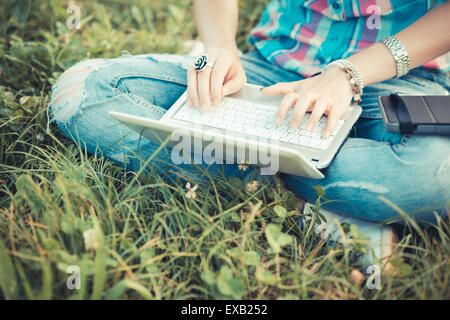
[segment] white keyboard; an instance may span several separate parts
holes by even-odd
[[[185,121],[220,129],[230,130],[241,134],[252,135],[269,139],[279,140],[281,142],[324,150],[328,148],[344,121],[340,120],[335,130],[328,139],[323,139],[322,132],[326,125],[327,117],[323,116],[318,123],[312,132],[305,129],[306,124],[310,117],[310,113],[305,114],[298,129],[294,129],[290,127],[291,109],[286,118],[280,126],[276,126],[275,122],[276,108],[266,105],[238,99],[224,97],[220,107],[216,107],[212,106],[208,112],[203,112],[198,108],[189,108],[185,105],[172,117],[177,120]]]

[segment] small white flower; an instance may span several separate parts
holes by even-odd
[[[95,250],[97,249],[99,245],[97,240],[96,233],[94,229],[90,229],[83,232],[83,235],[85,247],[88,250]]]
[[[196,197],[196,191],[198,187],[198,185],[195,185],[195,186],[191,188],[191,186],[189,182],[186,185],[186,189],[188,189],[188,190],[185,195],[187,199],[195,199]]]

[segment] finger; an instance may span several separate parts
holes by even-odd
[[[194,106],[199,107],[199,99],[197,87],[197,72],[192,68],[188,70],[187,75],[187,93],[188,107],[192,107]]]
[[[223,96],[226,96],[237,92],[245,85],[246,81],[246,77],[244,73],[243,73],[239,75],[226,82],[224,86],[223,87],[222,92]]]
[[[315,98],[311,95],[306,93],[299,93],[299,99],[296,104],[293,111],[290,125],[294,128],[298,128],[300,125],[302,119],[307,111],[313,103]]]
[[[275,121],[276,125],[280,125],[283,122],[287,115],[290,109],[295,105],[298,100],[299,96],[298,93],[292,92],[290,93],[289,93],[283,98],[277,111]]]
[[[265,95],[272,96],[287,95],[288,93],[295,92],[295,86],[296,82],[281,82],[274,85],[267,87],[261,89],[261,92]]]
[[[315,127],[321,118],[325,111],[329,105],[329,102],[327,98],[319,97],[314,105],[314,107],[309,120],[306,126],[306,130],[313,131]]]
[[[211,96],[212,102],[214,106],[219,106],[222,96],[222,91],[224,84],[225,77],[231,66],[232,60],[223,56],[217,59],[215,64],[212,70],[211,79]]]
[[[207,112],[210,108],[210,104],[211,98],[210,92],[211,72],[211,67],[206,67],[206,68],[199,72],[198,73],[198,88],[200,107],[201,108],[203,112]]]
[[[331,109],[328,116],[327,123],[326,127],[323,133],[323,137],[326,139],[329,138],[336,127],[338,122],[343,114],[342,110],[344,109],[340,106],[335,106],[335,107]]]

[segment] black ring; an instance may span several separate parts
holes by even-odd
[[[194,62],[194,69],[197,71],[202,71],[206,66],[208,62],[208,56],[206,55],[200,55]]]

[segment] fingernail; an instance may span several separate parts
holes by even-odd
[[[209,107],[208,105],[204,104],[202,104],[201,107],[202,111],[204,112],[208,111]]]
[[[325,139],[329,138],[330,133],[328,132],[330,131],[325,131],[323,135],[323,136]]]
[[[310,122],[308,122],[306,129],[309,131],[311,131],[313,127],[313,124]]]
[[[292,123],[292,127],[294,128],[298,128],[300,124],[299,121],[295,121]]]

